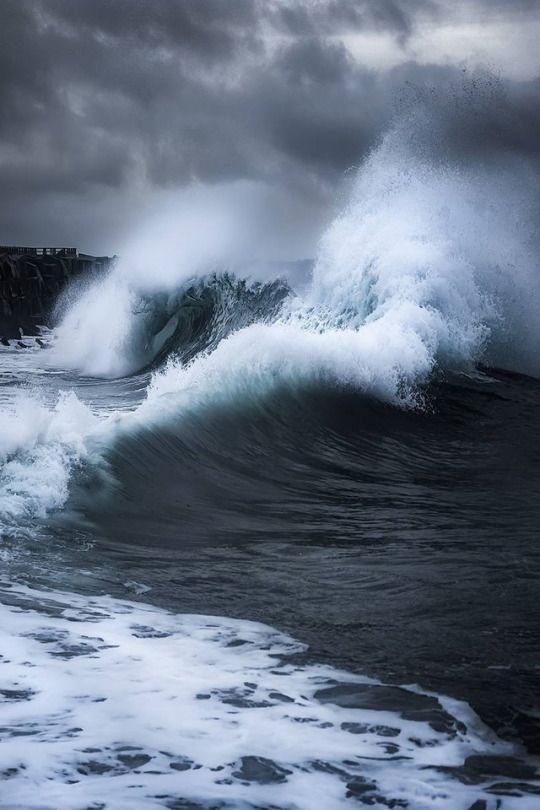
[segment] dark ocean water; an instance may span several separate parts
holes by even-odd
[[[539,745],[540,692],[539,625],[540,548],[537,529],[540,519],[540,382],[529,377],[486,369],[471,374],[447,375],[424,388],[424,411],[406,411],[346,388],[313,385],[306,389],[278,389],[240,408],[222,404],[117,433],[113,441],[95,438],[95,449],[72,469],[67,502],[40,519],[28,505],[4,532],[4,599],[47,613],[50,598],[90,614],[85,600],[101,594],[148,603],[164,615],[200,614],[265,623],[310,647],[292,657],[303,674],[315,665],[331,666],[330,685],[365,675],[389,685],[417,684],[421,690],[466,702],[500,740],[471,746],[457,771],[427,798],[412,796],[410,783],[393,792],[394,777],[381,772],[372,791],[358,793],[374,804],[402,800],[408,807],[432,807],[442,789],[446,806],[469,807],[476,801],[502,801],[504,806],[534,808],[538,783],[533,776]],[[131,413],[146,391],[148,373],[112,382],[41,371],[38,350],[28,355],[6,352],[5,400],[22,386],[28,395],[29,363],[35,369],[31,391],[72,390],[106,414]],[[300,788],[304,803],[275,788],[283,782],[267,768],[289,768],[295,757],[265,757],[247,743],[243,755],[256,772],[242,781],[242,765],[232,781],[262,790],[245,807],[313,807],[314,778]],[[194,787],[177,779],[168,798],[188,795],[193,807],[244,806],[237,794],[228,804],[207,803],[210,780]],[[55,655],[85,657],[84,642],[66,642],[66,630],[42,629],[40,620],[29,634],[60,646]],[[83,807],[66,794],[35,805],[29,800],[24,779],[12,777],[14,802],[5,807]],[[329,793],[322,807],[359,802],[350,785],[366,773],[358,764],[337,777],[342,797]],[[379,711],[407,716],[409,692],[383,694]],[[156,754],[129,738],[139,757],[128,772],[149,775]],[[102,751],[85,770],[121,776],[102,756],[115,748],[101,744],[85,747]],[[352,716],[339,718],[342,726],[365,723],[365,704],[353,704]],[[245,705],[247,675],[235,685],[240,712]],[[436,718],[433,746],[441,747],[446,729]],[[12,721],[21,740],[33,715]],[[454,710],[455,723],[472,727],[463,710]],[[5,695],[22,690],[20,669]],[[400,749],[391,745],[382,761],[387,768]],[[146,793],[131,806],[155,807]],[[413,757],[422,774],[424,742]],[[161,692],[160,677],[149,672],[144,677]],[[87,799],[102,795],[92,782]],[[23,465],[43,463],[30,453]],[[47,780],[65,782],[58,771]],[[259,734],[265,734],[265,717],[260,719]]]
[[[459,378],[429,388],[430,413],[401,412],[347,391],[312,390],[290,397],[278,391],[258,407],[231,412],[223,409],[121,439],[105,457],[112,478],[99,498],[83,474],[77,483],[70,505],[93,526],[89,534],[99,561],[108,560],[123,576],[152,587],[152,599],[179,612],[205,612],[259,620],[279,627],[308,642],[317,659],[401,683],[414,683],[467,700],[494,729],[506,735],[522,737],[539,754],[539,724],[524,719],[539,710],[540,680],[539,641],[540,615],[540,383],[534,379],[487,371],[482,378]]]

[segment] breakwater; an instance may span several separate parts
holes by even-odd
[[[64,247],[58,248],[50,247],[0,246],[0,337],[6,340],[18,338],[23,334],[37,335],[41,326],[50,326],[55,303],[69,282],[86,274],[103,272],[107,270],[113,260],[109,257],[97,257],[77,252],[76,248]]]

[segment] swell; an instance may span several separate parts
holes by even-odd
[[[203,606],[218,614],[256,617],[287,629],[348,667],[351,660],[364,672],[404,683],[418,682],[468,701],[500,735],[525,739],[534,751],[538,744],[536,721],[526,719],[537,704],[537,587],[540,559],[535,541],[539,519],[540,386],[536,379],[491,372],[432,380],[424,390],[425,410],[399,409],[344,386],[275,387],[264,395],[178,411],[177,404],[161,418],[141,419],[94,446],[100,450],[76,470],[64,511],[48,517],[48,526],[69,545],[74,538],[95,546],[95,556],[126,579],[151,587],[154,596],[197,612]],[[353,657],[360,644],[362,662]]]
[[[131,553],[145,553],[149,536],[155,548],[175,548],[182,545],[276,540],[283,536],[302,542],[326,542],[349,535],[369,537],[380,533],[397,538],[420,520],[435,534],[451,524],[455,531],[473,521],[478,538],[496,522],[525,538],[538,520],[533,491],[540,483],[534,461],[540,439],[535,412],[540,394],[536,380],[492,372],[473,377],[460,375],[434,381],[423,389],[424,410],[398,409],[348,388],[317,383],[295,388],[278,386],[264,396],[179,410],[176,395],[169,410],[165,394],[160,418],[132,415],[135,421],[120,427],[112,443],[102,444],[98,461],[81,469],[74,480],[68,509],[84,523],[90,522],[98,533],[130,547]],[[516,426],[511,441],[502,428],[506,420]],[[521,448],[521,462],[516,464],[515,443]],[[520,515],[520,526],[515,526],[516,509]]]

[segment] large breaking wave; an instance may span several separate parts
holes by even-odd
[[[73,368],[83,374],[110,378],[154,368],[144,400],[131,415],[108,414],[108,426],[79,414],[77,429],[58,436],[56,412],[45,409],[18,455],[8,448],[4,455],[11,459],[2,480],[10,511],[41,514],[48,504],[56,509],[66,492],[70,467],[84,457],[97,431],[100,437],[166,420],[203,406],[243,405],[284,387],[294,392],[317,385],[351,389],[404,408],[422,408],[426,384],[435,377],[485,364],[534,375],[540,373],[540,292],[537,175],[534,167],[504,152],[456,157],[451,148],[457,121],[461,137],[471,137],[477,97],[466,93],[456,97],[449,123],[446,103],[418,104],[403,116],[360,167],[345,208],[322,237],[315,262],[282,266],[248,263],[237,206],[233,217],[227,205],[197,207],[186,225],[168,216],[169,242],[175,249],[161,266],[140,244],[115,266],[108,278],[96,280],[64,304],[64,315],[54,335],[48,359],[53,368]],[[26,468],[44,463],[53,454],[61,495],[20,499],[17,481]],[[12,435],[11,416],[6,415],[6,435]]]
[[[539,372],[537,350],[540,337],[537,314],[539,304],[537,175],[532,166],[503,154],[466,160],[451,156],[449,125],[439,109],[420,105],[399,121],[359,169],[348,204],[322,238],[310,283],[302,293],[291,297],[281,309],[276,304],[276,289],[255,291],[248,286],[231,301],[230,278],[218,292],[217,308],[229,307],[227,330],[218,330],[214,340],[204,337],[167,372],[153,388],[197,389],[210,377],[215,392],[253,379],[253,384],[323,379],[348,384],[401,404],[415,404],[418,389],[434,370],[469,367],[482,362],[532,374]],[[87,291],[68,312],[60,327],[54,362],[108,377],[133,371],[161,355],[178,323],[190,313],[192,289],[198,289],[220,250],[211,253],[189,250],[189,259],[169,257],[168,262],[180,261],[181,290],[167,296],[155,291],[171,285],[171,268],[153,267],[153,298],[140,291],[140,274],[133,274],[122,261],[110,277]],[[244,296],[249,294],[258,302],[246,318]],[[475,100],[458,98],[456,117]],[[210,217],[206,242],[212,241],[215,228]],[[195,360],[185,369],[185,359]]]

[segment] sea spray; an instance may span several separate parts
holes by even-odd
[[[538,372],[540,281],[535,258],[538,247],[536,173],[533,166],[501,150],[479,155],[455,141],[470,142],[477,103],[496,108],[500,100],[490,81],[453,89],[453,118],[440,98],[422,99],[402,115],[360,167],[348,203],[321,239],[311,285],[284,308],[271,329],[250,328],[243,337],[234,337],[235,366],[245,386],[248,375],[274,382],[295,377],[295,362],[299,380],[310,376],[350,384],[393,401],[414,402],[411,392],[426,381],[435,366],[444,371],[488,363],[531,374]],[[160,225],[164,242],[174,246],[174,260],[163,267],[151,263],[148,251],[132,248],[107,279],[85,293],[62,320],[53,362],[108,377],[135,371],[152,359],[152,334],[141,351],[137,330],[151,308],[141,303],[141,295],[182,289],[210,271],[229,266],[233,257],[246,256],[246,240],[240,239],[242,217],[249,218],[248,198],[236,198],[236,204],[225,217],[221,197],[216,205],[206,196],[206,207],[197,203],[184,223],[170,214]],[[216,394],[233,385],[225,359],[219,384],[215,377],[219,363],[219,349],[215,359],[199,358],[201,382],[211,365]],[[197,370],[191,370],[184,381],[196,382]],[[177,370],[178,386],[184,385],[181,368]],[[241,318],[232,332],[246,329]],[[263,343],[254,348],[255,337]]]

